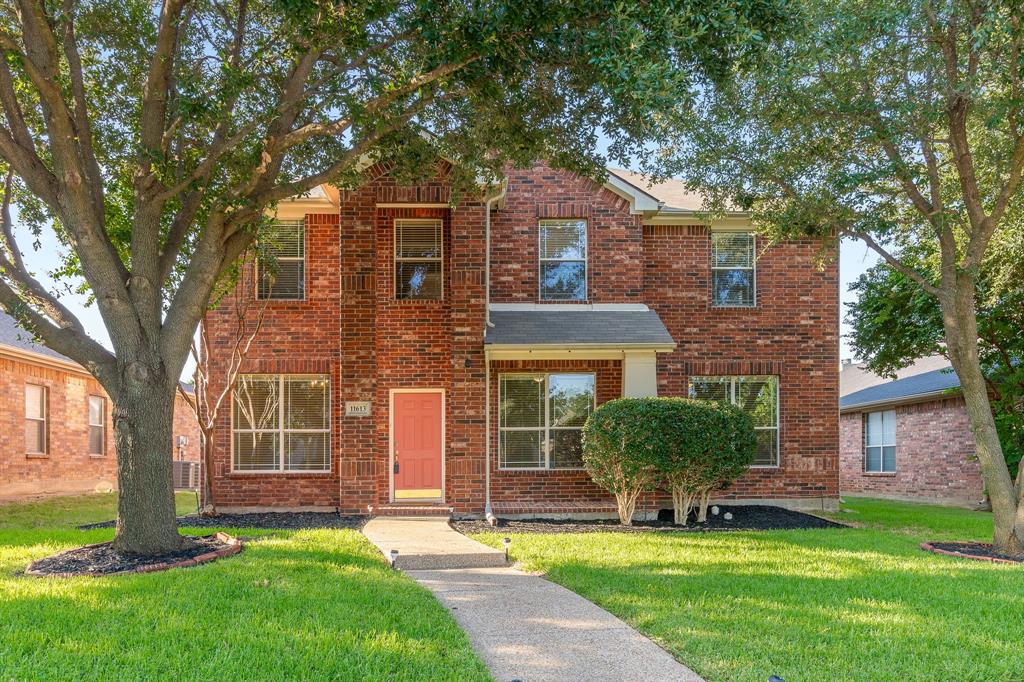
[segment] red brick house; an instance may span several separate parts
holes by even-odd
[[[975,445],[963,399],[959,394],[959,381],[946,358],[925,358],[899,373],[894,381],[879,377],[852,363],[844,363],[841,374],[840,425],[840,487],[844,494],[858,495],[966,506],[977,506],[985,497],[980,465],[975,455]]]
[[[37,496],[110,490],[116,488],[117,468],[111,418],[111,402],[99,383],[82,367],[68,358],[34,341],[29,333],[19,328],[12,318],[0,311],[0,399],[0,502]],[[193,412],[179,400],[175,413],[174,432],[175,440],[174,457],[195,462],[199,459],[199,431]]]
[[[221,508],[336,508],[349,513],[448,512],[464,515],[614,514],[614,503],[580,466],[580,427],[596,404],[619,396],[690,395],[734,401],[755,414],[761,445],[757,463],[724,497],[819,509],[834,506],[838,496],[838,276],[836,263],[815,267],[821,243],[806,239],[765,247],[752,233],[747,215],[736,212],[708,221],[698,200],[673,181],[648,189],[641,178],[616,170],[603,185],[543,166],[510,171],[499,191],[452,206],[443,168],[431,183],[400,187],[380,164],[366,169],[362,187],[339,192],[330,186],[278,206],[274,266],[256,269],[258,296],[269,299],[260,336],[248,356],[230,410],[223,411],[216,434],[215,496]],[[235,324],[227,305],[209,317],[211,376],[218,377]],[[647,513],[665,504],[652,496],[639,507]]]

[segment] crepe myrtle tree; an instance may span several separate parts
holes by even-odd
[[[7,176],[0,268],[0,305],[48,346],[78,361],[97,377],[112,398],[120,493],[115,548],[128,554],[161,554],[181,547],[174,516],[170,450],[173,395],[197,325],[208,308],[215,285],[255,239],[255,227],[276,202],[329,182],[352,187],[367,164],[386,161],[400,178],[424,177],[438,156],[454,161],[456,194],[495,177],[502,165],[546,158],[559,166],[597,177],[604,165],[594,151],[597,130],[607,131],[612,158],[625,158],[651,130],[653,113],[685,99],[695,78],[721,78],[773,36],[787,16],[786,0],[764,0],[743,4],[706,0],[624,3],[608,0],[484,0],[480,2],[278,0],[4,0],[0,4],[0,178]],[[46,286],[26,267],[20,248],[42,230],[53,230],[65,247],[56,289]],[[74,286],[93,298],[111,340],[112,351],[94,340],[57,293]]]
[[[1024,488],[1020,474],[1013,480],[1002,453],[979,357],[977,284],[985,258],[1000,246],[992,238],[1010,218],[1024,210],[1021,181],[1024,164],[1024,93],[1022,89],[1024,29],[1020,3],[1009,0],[843,0],[829,4],[806,0],[792,6],[798,17],[783,46],[765,53],[762,68],[739,75],[732,87],[702,89],[697,104],[673,116],[675,129],[647,169],[655,175],[682,175],[707,193],[709,211],[731,205],[750,210],[756,227],[771,238],[818,236],[833,247],[843,236],[861,240],[881,256],[885,263],[937,302],[946,352],[960,379],[984,478],[994,511],[994,545],[1001,552],[1024,555]],[[934,271],[920,269],[907,248],[926,244],[936,256]]]

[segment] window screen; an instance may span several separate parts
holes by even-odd
[[[689,397],[697,399],[723,401],[736,405],[753,418],[758,444],[758,452],[753,464],[757,466],[779,466],[779,433],[778,378],[773,376],[698,376],[689,378]]]
[[[728,232],[712,233],[712,304],[716,306],[729,307],[755,306],[755,240],[753,234]]]
[[[555,469],[582,468],[582,428],[595,406],[595,378],[593,374],[569,374],[557,374],[501,375],[499,392],[499,464],[501,468]]]
[[[419,300],[439,300],[443,298],[443,225],[441,220],[397,220],[395,224],[395,295],[396,299]]]
[[[276,222],[261,238],[261,256],[257,263],[257,276],[258,280],[257,297],[261,299],[288,300],[302,300],[305,294],[305,239],[303,222]]]
[[[330,469],[330,417],[329,378],[325,375],[242,375],[232,395],[233,411],[233,463],[235,471],[326,471]]]
[[[25,389],[25,448],[27,454],[44,454],[48,452],[48,389],[42,385],[26,384]]]
[[[539,225],[540,281],[540,299],[551,301],[568,301],[587,300],[587,251],[586,220],[573,220],[542,220]]]
[[[105,398],[98,396],[88,396],[88,452],[92,455],[103,455],[105,451],[105,425],[106,403]]]
[[[868,413],[864,417],[864,471],[871,473],[891,473],[896,471],[896,416],[895,409]]]

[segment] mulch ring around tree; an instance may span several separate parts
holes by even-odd
[[[994,550],[992,544],[986,543],[964,541],[966,542],[924,542],[919,546],[922,550],[954,557],[1001,563],[1013,563],[1020,564],[1024,563],[1024,557],[1004,554]]]
[[[227,513],[206,517],[190,515],[177,518],[179,527],[200,528],[236,528],[282,530],[322,529],[326,528],[359,530],[369,520],[367,516],[347,516],[334,512],[267,512],[263,513]],[[79,526],[82,530],[100,528],[111,528],[115,526],[114,520]]]
[[[672,523],[672,510],[661,510],[658,520],[634,521],[632,526],[623,526],[616,520],[549,520],[545,519],[527,520],[499,519],[496,527],[492,527],[484,520],[471,520],[453,521],[451,526],[463,533],[474,533],[502,531],[510,533],[662,532],[696,532],[842,528],[848,526],[813,515],[768,505],[718,505],[719,514],[715,514],[709,509],[706,523],[695,523],[695,514],[691,514],[688,525],[680,526]],[[731,515],[731,519],[725,519],[726,514]]]
[[[177,568],[194,566],[239,553],[242,546],[239,540],[223,532],[197,537],[185,535],[182,549],[173,553],[157,556],[125,555],[115,550],[112,542],[96,543],[58,553],[31,563],[24,573],[31,576],[48,577],[103,576],[154,572]]]

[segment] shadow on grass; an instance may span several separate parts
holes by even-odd
[[[1024,569],[950,559],[921,552],[912,539],[891,534],[851,529],[839,531],[803,531],[706,535],[512,535],[512,557],[632,623],[709,680],[764,680],[773,673],[787,680],[1019,680],[1024,673],[1024,591],[1020,590]]]
[[[36,579],[12,575],[28,560],[51,552],[58,545],[110,538],[110,531],[37,533],[34,544],[27,533],[0,533],[0,669],[11,679],[335,679],[459,680],[487,679],[486,672],[452,619],[428,593],[401,574],[392,571],[357,532],[329,530],[276,533],[251,544],[239,555],[203,566],[154,574],[102,578]]]

